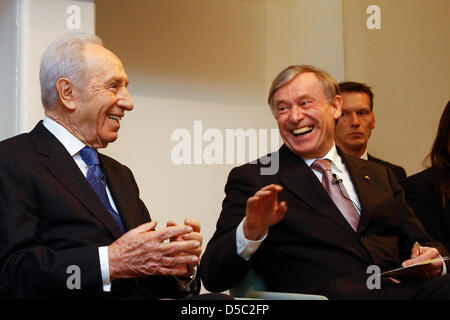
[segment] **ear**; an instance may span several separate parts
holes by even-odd
[[[56,87],[58,92],[61,104],[67,108],[72,111],[76,109],[76,102],[74,94],[74,85],[69,79],[65,78],[59,78],[56,83]]]
[[[332,104],[333,108],[334,115],[334,119],[336,119],[336,120],[340,118],[342,111],[343,100],[342,96],[338,95],[336,95],[334,99],[334,103]]]

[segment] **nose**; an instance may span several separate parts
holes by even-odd
[[[131,111],[134,107],[134,103],[132,98],[127,88],[126,87],[122,87],[118,95],[118,99],[117,104],[119,107],[124,109],[127,111]]]
[[[351,113],[350,118],[350,125],[354,127],[359,127],[360,125],[360,121],[359,116],[355,113]]]
[[[289,117],[292,122],[296,122],[296,123],[300,121],[304,118],[303,110],[299,106],[295,105],[293,106],[292,106]]]

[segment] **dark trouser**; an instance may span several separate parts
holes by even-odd
[[[342,277],[330,282],[326,289],[320,293],[331,299],[345,300],[343,299],[360,300],[402,300],[417,299],[450,300],[450,275],[442,276],[430,279],[412,279],[402,280],[401,283],[397,283],[388,278],[382,277],[380,284],[379,289],[369,289],[366,283],[368,276],[365,272]]]

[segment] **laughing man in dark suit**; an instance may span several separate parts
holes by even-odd
[[[118,57],[103,46],[97,37],[87,34],[70,34],[52,43],[43,56],[40,72],[41,94],[46,117],[29,133],[22,134],[0,143],[0,296],[8,298],[61,298],[65,297],[131,299],[181,298],[199,291],[198,282],[191,279],[200,255],[202,238],[199,223],[193,219],[186,219],[185,225],[179,226],[171,222],[170,226],[156,230],[156,221],[151,221],[148,211],[139,197],[139,191],[132,173],[127,167],[97,151],[117,139],[122,117],[135,106],[127,89],[128,78]]]
[[[284,144],[279,151],[270,156],[279,158],[279,170],[273,175],[260,174],[267,159],[256,164],[249,163],[232,170],[225,187],[226,194],[215,233],[207,246],[200,265],[200,274],[207,290],[220,291],[230,289],[252,270],[264,280],[269,291],[310,293],[324,295],[331,299],[450,298],[450,282],[442,258],[447,253],[440,244],[433,242],[406,204],[403,192],[390,170],[383,166],[344,154],[334,144],[335,123],[341,114],[342,100],[337,82],[327,73],[312,66],[291,66],[280,73],[273,82],[269,95],[269,103],[278,125]],[[374,289],[367,285],[367,268],[375,264],[383,271],[433,258],[440,259],[415,275],[419,278],[398,283],[397,279],[381,278],[380,286]],[[331,165],[331,172],[318,170],[315,166],[316,161]],[[351,219],[345,218],[340,206],[345,199],[346,207],[353,215]],[[341,196],[339,201],[332,200],[330,194]],[[413,249],[416,241],[421,244],[420,250]],[[334,192],[327,193],[325,185]]]

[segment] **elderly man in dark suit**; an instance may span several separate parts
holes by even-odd
[[[182,227],[171,222],[167,227],[156,230],[156,222],[151,220],[144,203],[140,200],[138,187],[130,169],[111,158],[96,152],[117,139],[122,117],[135,106],[127,89],[128,79],[120,59],[102,45],[100,38],[87,34],[70,34],[52,43],[43,56],[40,71],[41,95],[46,117],[32,131],[0,142],[0,296],[8,298],[43,298],[58,297],[133,299],[182,298],[199,291],[198,281],[192,279],[201,251],[200,223],[193,219],[187,219]]]
[[[390,170],[383,166],[344,154],[334,144],[335,123],[341,114],[342,100],[337,82],[327,73],[313,66],[291,66],[280,73],[273,82],[269,96],[269,103],[278,125],[284,144],[279,151],[269,156],[279,158],[279,170],[273,175],[263,175],[261,170],[267,163],[267,158],[255,164],[246,164],[231,171],[225,189],[226,195],[215,233],[209,242],[201,261],[200,271],[205,287],[212,291],[221,291],[232,288],[251,269],[263,278],[269,291],[295,292],[320,294],[332,299],[450,298],[450,284],[442,257],[447,253],[441,245],[434,243],[405,203],[403,192]],[[382,271],[409,265],[429,259],[437,259],[419,271],[414,279],[407,280],[382,277],[378,286],[367,286],[370,274],[366,273],[369,266],[376,265]]]

